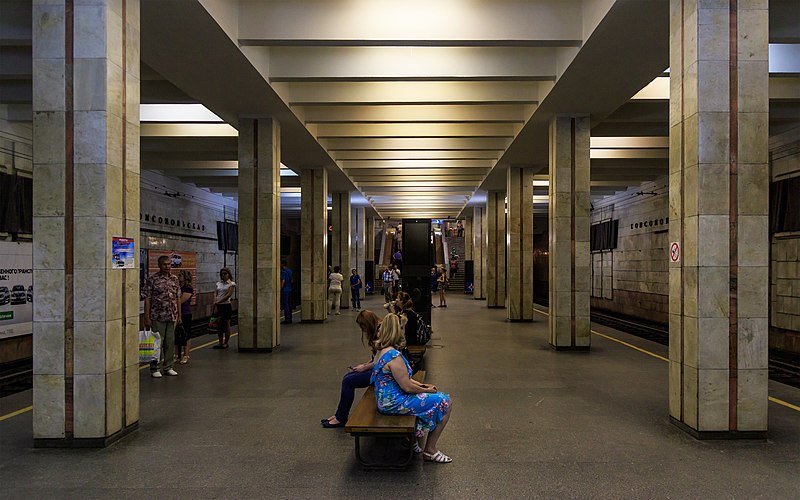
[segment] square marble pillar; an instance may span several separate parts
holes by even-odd
[[[139,246],[139,0],[74,2],[34,0],[33,19],[34,235],[33,276],[36,293],[33,322],[34,360],[33,434],[35,446],[105,446],[139,426],[138,332],[138,247],[134,253],[134,269],[117,269],[112,264],[112,237],[129,237]]]
[[[328,317],[327,296],[327,244],[328,240],[327,207],[328,181],[327,171],[323,168],[303,168],[300,172],[301,194],[301,259],[300,281],[301,285],[301,322],[322,322]]]
[[[485,286],[487,246],[486,229],[486,208],[475,206],[473,210],[472,228],[473,242],[474,275],[473,282],[474,284],[473,295],[474,300],[486,300],[486,290]]]
[[[271,351],[280,345],[279,315],[280,311],[280,293],[279,289],[280,257],[280,124],[275,118],[239,118],[238,156],[239,168],[238,184],[239,200],[239,245],[238,272],[239,326],[238,351]]]
[[[506,308],[506,222],[505,203],[506,193],[502,191],[489,191],[487,199],[487,214],[486,219],[487,247],[485,283],[487,306],[491,308]]]
[[[351,262],[350,268],[342,272],[347,280],[345,284],[346,286],[343,292],[343,298],[350,300],[349,281],[349,277],[351,274],[351,269],[355,268],[364,282],[364,274],[366,250],[365,241],[366,243],[366,228],[365,207],[355,207],[351,209]],[[361,299],[365,298],[363,286],[360,293]]]
[[[670,332],[669,409],[672,422],[698,438],[764,437],[768,422],[768,181],[768,2],[728,2],[671,0],[670,43],[671,83],[670,114],[670,241],[680,245],[682,255],[670,264]]]
[[[349,274],[349,267],[351,260],[351,205],[349,192],[332,192],[332,199],[331,223],[333,230],[331,241],[331,267],[340,266],[342,275],[346,278]],[[341,301],[341,309],[349,309],[349,302],[345,294],[346,288],[343,288],[343,297]]]
[[[472,232],[473,228],[473,218],[466,218],[463,223],[464,231],[464,243],[465,247],[464,254],[464,260],[473,260],[473,236]]]
[[[590,121],[588,116],[556,116],[550,122],[549,198],[549,317],[550,345],[557,350],[588,350],[590,346],[590,295],[591,289],[590,218]]]
[[[507,317],[510,321],[533,321],[533,203],[533,169],[528,167],[518,167],[512,166],[507,169],[507,203],[508,207],[507,222],[507,263],[506,267],[508,304]]]

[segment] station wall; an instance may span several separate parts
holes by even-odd
[[[595,224],[609,220],[619,220],[617,249],[592,252],[592,290],[591,303],[592,307],[660,323],[668,323],[668,244],[668,179],[664,177],[593,203],[591,223]]]

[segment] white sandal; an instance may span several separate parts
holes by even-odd
[[[414,443],[413,449],[415,454],[418,454],[423,453],[423,449],[420,447],[418,442],[416,440]]]
[[[435,452],[437,453],[431,454],[423,452],[423,460],[427,462],[444,463],[448,463],[453,462],[451,458],[440,451]]]

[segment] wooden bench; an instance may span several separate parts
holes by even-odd
[[[375,391],[373,386],[369,386],[363,396],[350,416],[344,429],[355,438],[355,454],[357,459],[365,469],[403,469],[410,463],[413,457],[413,445],[415,441],[415,431],[416,417],[409,415],[384,415],[377,411]],[[360,440],[362,436],[374,437],[379,439],[390,438],[408,438],[408,454],[406,459],[400,463],[392,464],[366,461],[363,457]],[[411,378],[423,384],[425,377],[425,371],[419,371]]]
[[[427,348],[426,345],[407,345],[406,348],[408,352],[408,360],[411,364],[415,371],[424,370],[424,357]]]

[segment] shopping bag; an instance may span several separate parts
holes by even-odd
[[[208,327],[208,332],[211,333],[217,333],[220,331],[219,316],[215,315],[213,315],[209,318]]]
[[[161,338],[159,333],[148,328],[139,332],[139,363],[148,363],[152,361],[158,361],[161,349]]]

